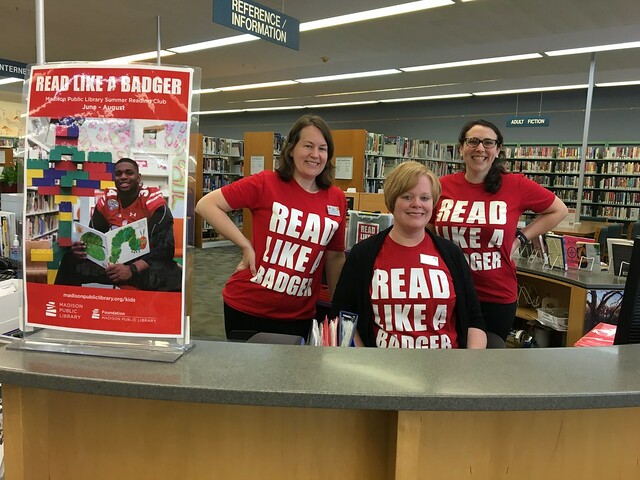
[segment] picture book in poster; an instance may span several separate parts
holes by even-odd
[[[142,219],[104,233],[87,226],[83,225],[78,222],[73,222],[72,241],[83,241],[86,246],[87,258],[99,265],[105,267],[109,264],[126,263],[150,252],[147,219]]]
[[[580,256],[577,249],[577,242],[589,242],[594,243],[595,241],[590,238],[579,237],[575,236],[565,235],[563,237],[563,244],[565,256],[565,261],[567,268],[575,269],[579,269],[580,260]]]

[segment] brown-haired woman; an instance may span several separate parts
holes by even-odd
[[[333,185],[334,167],[331,162],[334,150],[334,145],[330,130],[322,118],[312,115],[304,115],[298,119],[291,129],[280,154],[280,164],[276,171],[264,171],[242,179],[207,194],[196,204],[196,212],[212,225],[214,229],[242,249],[243,258],[223,289],[226,334],[229,339],[233,337],[233,331],[249,331],[279,333],[307,336],[315,311],[325,266],[329,290],[333,291],[344,262],[346,198],[343,192]],[[229,211],[246,207],[252,212],[253,240],[249,241],[227,215]]]

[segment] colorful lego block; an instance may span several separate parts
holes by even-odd
[[[64,247],[70,247],[72,243],[72,241],[70,237],[66,238],[59,236],[57,240],[59,246]]]
[[[63,160],[55,162],[54,166],[55,170],[64,171],[77,171],[77,164],[74,162],[67,160]]]
[[[61,187],[74,187],[75,185],[76,180],[72,177],[67,176],[63,176],[60,180],[60,183]]]
[[[49,155],[49,159],[52,161],[58,161],[63,160],[63,156],[67,157],[71,157],[71,160],[75,162],[85,162],[85,151],[79,151],[76,147],[70,146],[56,146],[50,150]]]
[[[58,203],[66,202],[75,203],[77,199],[77,197],[70,195],[64,195],[60,194],[62,195],[56,195],[54,199],[55,202]]]
[[[110,164],[102,163],[93,163],[87,162],[83,164],[83,171],[91,173],[95,172],[99,173],[103,173],[108,172],[108,165]]]
[[[71,237],[72,227],[72,222],[70,221],[59,221],[58,226],[58,233],[59,237],[62,237],[67,238]]]
[[[96,193],[94,188],[84,188],[75,187],[72,189],[72,193],[74,196],[81,197],[95,197]]]
[[[40,186],[38,189],[38,194],[41,195],[58,195],[62,192],[60,192],[60,187],[58,186]]]
[[[61,221],[72,221],[73,219],[72,212],[59,212],[58,216],[58,220]]]
[[[31,249],[31,261],[36,262],[48,262],[53,260],[53,249],[39,249],[33,248],[35,249]]]
[[[31,169],[46,169],[50,168],[50,164],[49,160],[35,159],[27,159],[27,163],[26,166],[28,170]]]
[[[87,179],[87,180],[83,179],[79,179],[76,183],[76,186],[80,188],[88,188],[99,189],[101,188],[100,181],[98,180]]]
[[[73,210],[73,204],[67,201],[63,202],[62,201],[59,205],[59,212],[72,212]]]
[[[56,186],[55,181],[57,179],[49,178],[33,178],[31,184],[31,186],[40,187]]]
[[[112,181],[108,181],[104,180],[106,181],[101,181],[101,187],[99,187],[103,190],[110,188],[115,188],[115,182],[111,180]]]
[[[93,173],[90,175],[90,179],[94,180],[107,181],[112,181],[113,183],[113,174],[109,173]]]
[[[99,152],[93,151],[88,153],[87,158],[88,162],[105,163],[112,163],[112,154],[109,152]]]

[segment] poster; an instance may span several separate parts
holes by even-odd
[[[184,337],[184,254],[177,254],[167,236],[171,230],[176,244],[183,244],[185,222],[191,98],[193,70],[186,68],[134,65],[114,66],[85,63],[38,65],[32,68],[27,103],[25,166],[25,203],[23,235],[25,250],[25,328],[38,327],[84,332],[152,337]],[[114,229],[135,221],[141,216],[148,219],[149,238],[142,237],[150,252],[105,268],[79,256],[72,246],[77,237],[72,234],[74,223],[98,225]],[[116,162],[124,157],[134,160],[136,165],[125,162],[116,167]],[[119,239],[119,245],[131,239]],[[175,224],[166,221],[171,215]],[[116,171],[121,179],[115,182]],[[133,180],[121,180],[129,175]]]

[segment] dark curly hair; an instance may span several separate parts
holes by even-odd
[[[495,159],[485,178],[484,183],[485,192],[495,193],[500,189],[502,182],[502,175],[507,173],[504,163],[506,157],[503,150],[501,150]],[[503,146],[503,136],[497,126],[491,122],[481,119],[468,122],[463,126],[458,138],[460,148],[463,147],[467,132],[473,127],[477,125],[489,128],[493,130],[497,137],[497,147]]]
[[[330,129],[326,122],[320,117],[316,115],[305,114],[298,119],[292,127],[286,139],[283,147],[280,153],[280,164],[276,171],[284,181],[290,181],[293,177],[295,170],[295,166],[292,155],[292,151],[300,139],[300,134],[303,128],[310,126],[314,126],[320,130],[327,144],[327,161],[324,169],[315,179],[317,186],[321,189],[326,189],[333,185],[335,171],[335,167],[332,162],[335,147]]]

